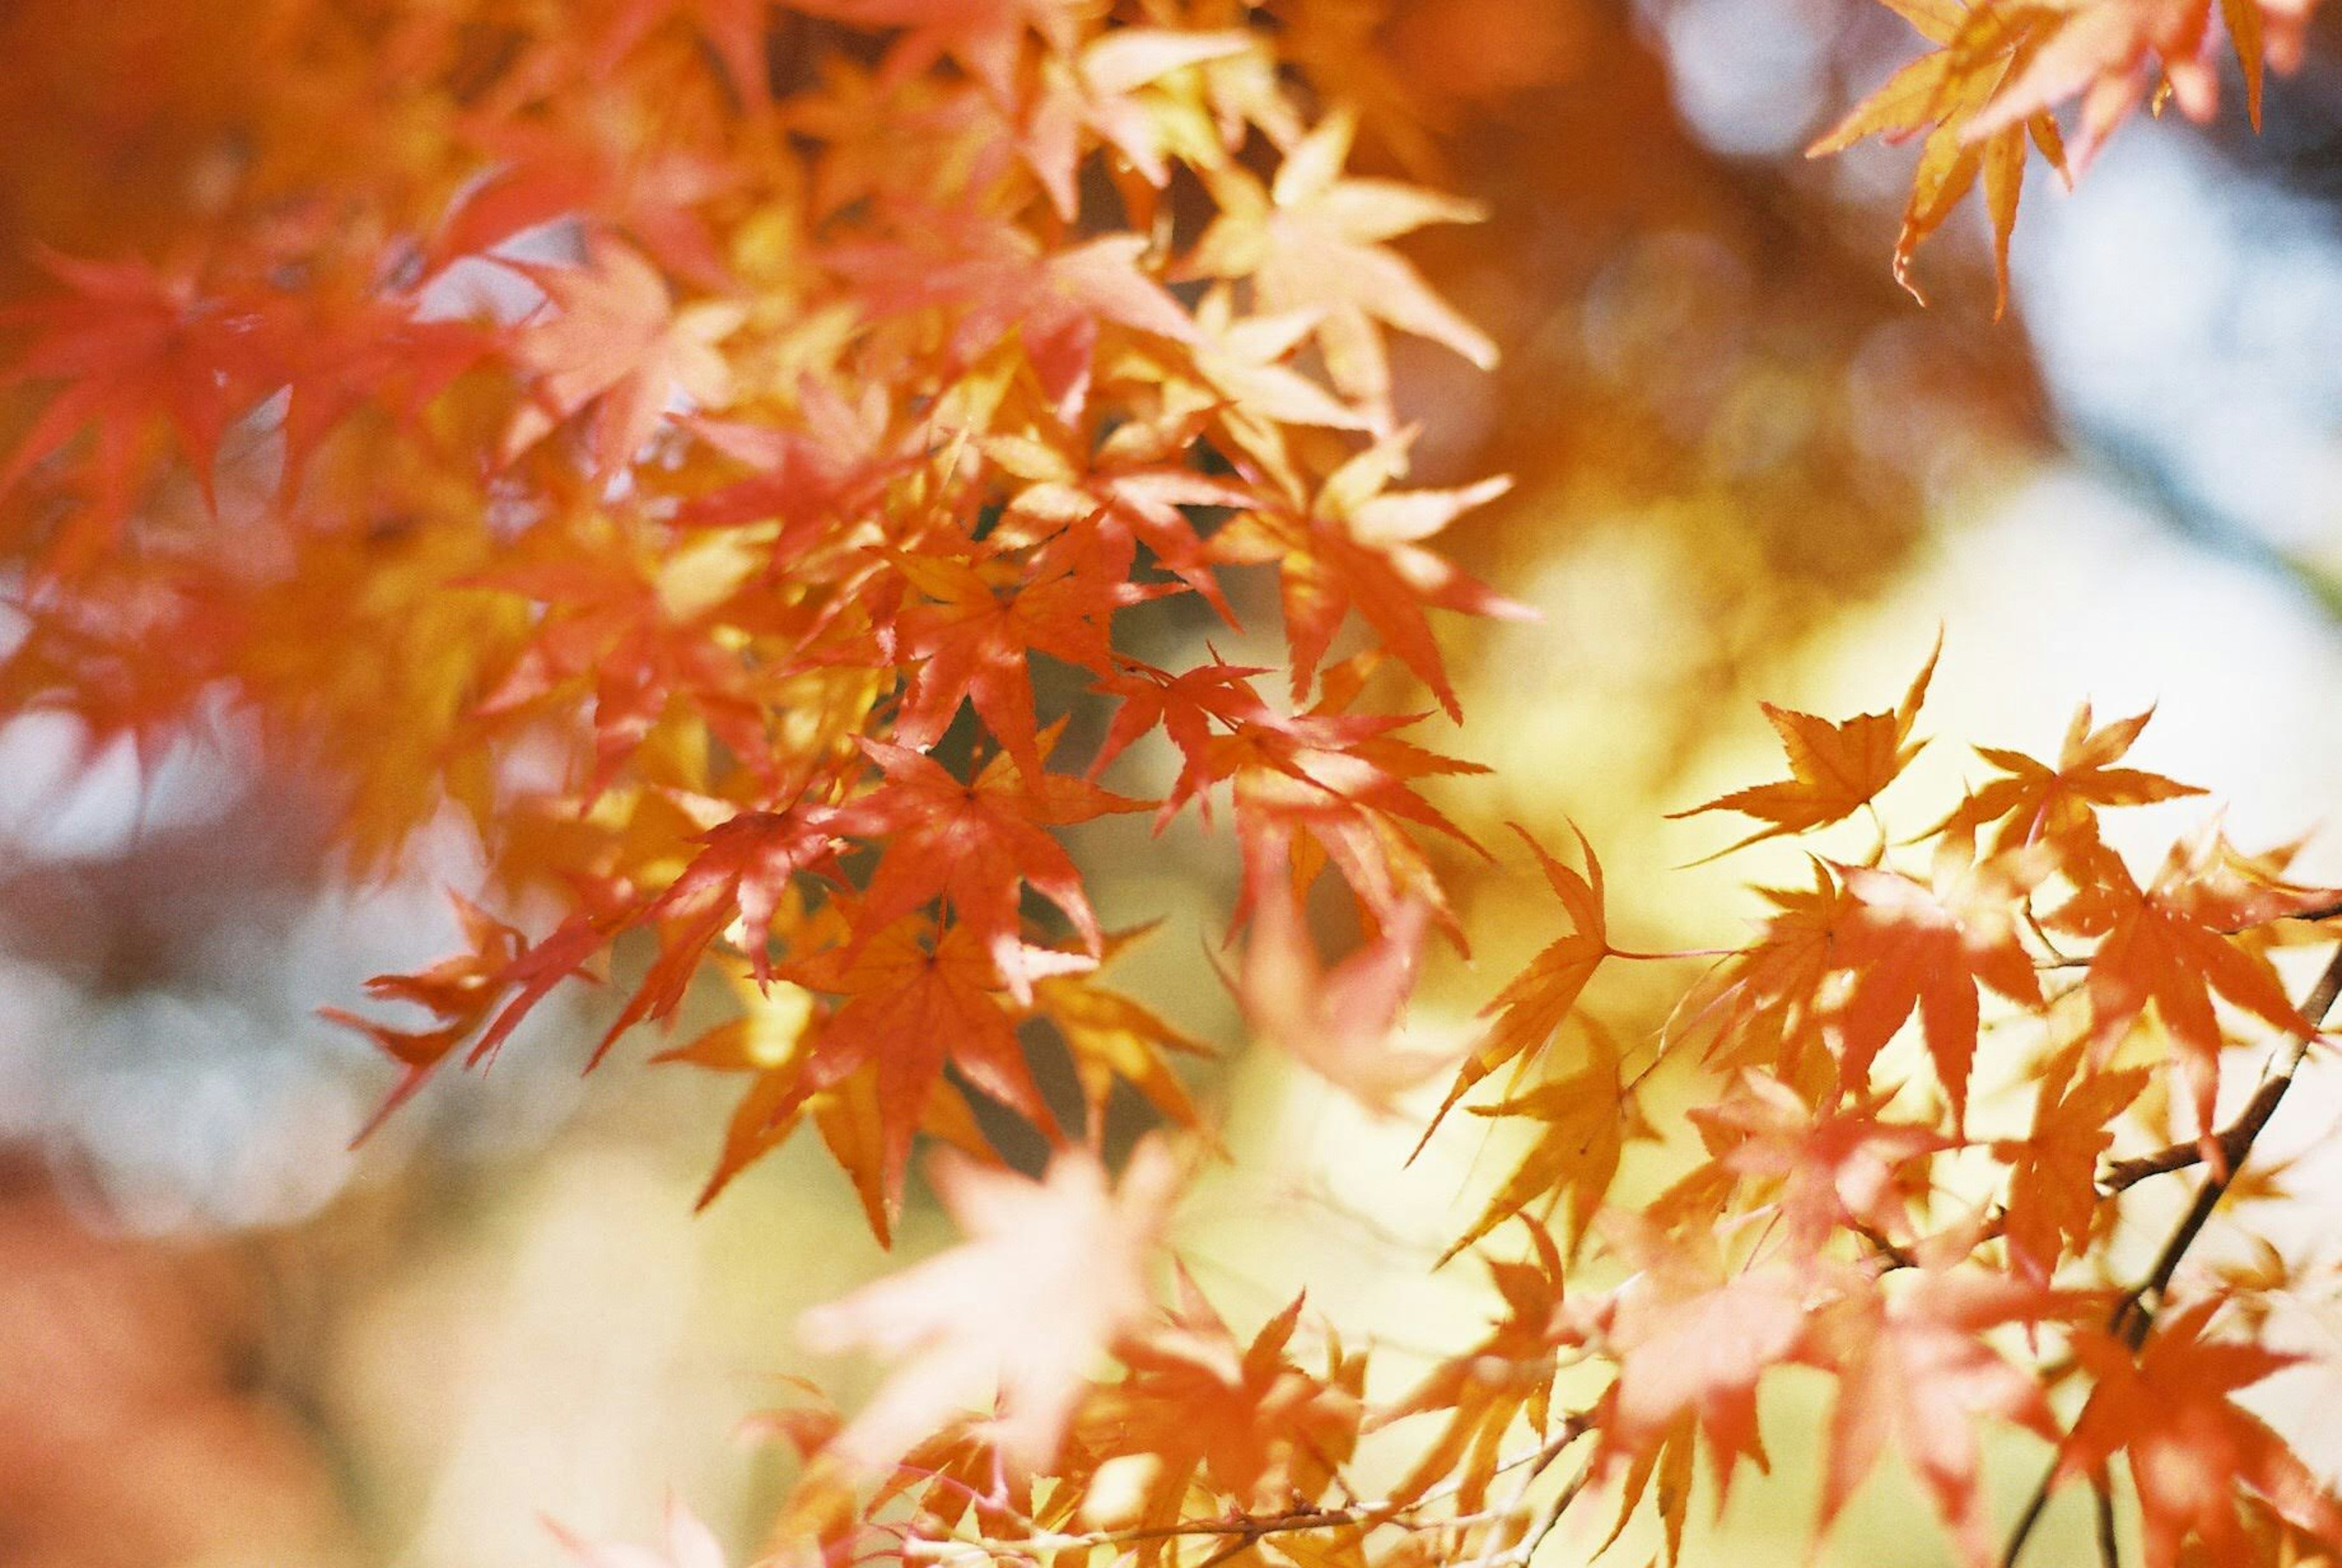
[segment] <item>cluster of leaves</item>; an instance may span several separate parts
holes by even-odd
[[[2109,135],[2144,104],[2157,113],[2173,101],[2193,120],[2208,120],[2218,108],[2217,43],[2224,33],[2244,77],[2248,115],[2258,128],[2266,70],[2291,71],[2300,64],[2313,0],[2218,0],[2217,26],[2211,0],[1884,0],[1927,39],[1933,50],[1900,70],[1810,148],[1809,156],[1837,153],[1873,135],[1895,141],[1921,136],[1922,149],[1894,253],[1894,275],[1918,297],[1909,272],[1917,249],[1980,182],[1993,233],[2000,305],[2007,305],[2008,248],[2031,145],[2069,184],[2085,169]],[[2052,111],[2069,99],[2079,99],[2078,119],[2070,141]]]
[[[1229,804],[1248,873],[1237,921],[1333,866],[1369,926],[1413,947],[1429,920],[1456,932],[1422,838],[1452,831],[1415,783],[1463,766],[1399,737],[1412,717],[1364,711],[1374,666],[1388,656],[1456,710],[1426,612],[1513,613],[1425,543],[1504,485],[1404,489],[1410,434],[1393,419],[1386,336],[1413,333],[1485,365],[1493,351],[1387,242],[1474,209],[1400,182],[1347,174],[1356,125],[1326,84],[1279,68],[1276,28],[1323,33],[1322,6],[1279,16],[1219,0],[1112,8],[1083,0],[604,5],[585,15],[483,5],[285,8],[279,54],[316,63],[286,118],[334,97],[335,130],[251,125],[165,259],[43,258],[55,286],[10,311],[27,418],[0,478],[26,568],[23,635],[0,671],[6,704],[75,714],[95,744],[166,734],[222,691],[346,790],[343,840],[363,864],[390,854],[445,800],[469,813],[505,899],[555,912],[541,936],[464,902],[468,952],[372,989],[432,1014],[423,1028],[344,1014],[401,1065],[394,1107],[452,1059],[485,1063],[546,993],[636,933],[656,949],[603,1043],[670,1015],[706,969],[741,982],[742,1017],[668,1054],[748,1081],[709,1193],[809,1117],[854,1178],[883,1237],[919,1131],[982,1147],[960,1090],[978,1093],[1062,1142],[1018,1037],[1044,1023],[1075,1058],[1095,1135],[1112,1084],[1126,1081],[1176,1121],[1194,1114],[1165,1057],[1194,1044],[1094,975],[1113,947],[1057,831],[1106,814]],[[1273,567],[1289,651],[1279,691],[1261,667],[1149,663],[1129,614],[1181,598],[1231,626]],[[1177,775],[1159,799],[1113,793],[1097,776],[1129,748],[1167,741]],[[1108,720],[1080,771],[1055,755],[1079,704]],[[1278,967],[1315,972],[1296,922],[1271,920]]]
[[[1775,891],[1752,940],[1726,955],[1635,954],[1613,944],[1592,851],[1580,872],[1534,845],[1567,926],[1492,1004],[1485,1042],[1459,1070],[1440,1114],[1496,1077],[1507,1093],[1469,1109],[1526,1132],[1526,1154],[1448,1254],[1509,1234],[1528,1243],[1488,1256],[1500,1312],[1485,1338],[1441,1359],[1397,1397],[1368,1397],[1366,1353],[1329,1338],[1321,1360],[1296,1353],[1298,1301],[1246,1343],[1234,1336],[1185,1275],[1168,1311],[1149,1312],[1145,1273],[1174,1183],[1164,1150],[1144,1146],[1116,1193],[1086,1155],[1062,1159],[1043,1185],[951,1166],[942,1180],[972,1237],[964,1247],[810,1316],[815,1342],[911,1358],[853,1423],[805,1408],[776,1419],[807,1462],[776,1546],[848,1563],[876,1548],[920,1558],[1217,1563],[1249,1553],[1299,1568],[1464,1560],[1523,1563],[1581,1500],[1614,1539],[1647,1498],[1675,1557],[1703,1453],[1719,1513],[1743,1461],[1765,1468],[1757,1390],[1777,1368],[1812,1367],[1834,1378],[1817,1528],[1824,1533],[1890,1445],[1903,1453],[1964,1562],[1990,1563],[1998,1543],[1980,1491],[1981,1427],[1997,1420],[2055,1446],[2032,1510],[2013,1524],[2012,1556],[2051,1489],[2083,1481],[2110,1500],[2116,1457],[2126,1460],[2150,1568],[2172,1568],[2191,1538],[2222,1563],[2342,1546],[2342,1507],[2278,1434],[2232,1396],[2297,1359],[2258,1342],[2275,1300],[2322,1287],[2266,1244],[2245,1264],[2178,1271],[2217,1203],[2276,1191],[2267,1154],[2249,1191],[2239,1174],[2342,984],[2339,958],[2303,1008],[2289,1000],[2272,957],[2279,946],[2330,940],[2342,894],[2287,882],[2279,857],[2240,854],[2209,827],[2183,838],[2150,879],[2105,842],[2100,814],[2201,793],[2123,762],[2147,715],[2100,724],[2084,709],[2054,762],[1986,749],[1992,774],[1931,830],[1852,864],[1814,856],[1810,886]],[[1813,833],[1867,812],[1909,762],[1929,664],[1897,709],[1838,722],[1773,708],[1791,775],[1697,807],[1756,818],[1758,839]],[[1676,968],[1682,997],[1665,1028],[1632,1050],[1581,1014],[1582,994],[1613,964]],[[2169,1212],[2134,1188],[2195,1170],[2202,1185],[2144,1279],[2118,1277],[2107,1244],[2123,1223]],[[1666,1063],[1714,1086],[1689,1114],[1699,1145],[1686,1169],[1643,1104]],[[1370,1490],[1354,1475],[1363,1438],[1389,1426],[1412,1433],[1404,1479]],[[2216,1123],[2224,1055],[2257,1058],[2260,1083],[2229,1124]],[[978,1418],[958,1405],[971,1365],[1001,1369],[999,1409]],[[1968,1124],[1985,1084],[2006,1126],[1987,1136]],[[1644,1154],[1676,1176],[1656,1192],[1634,1174]]]
[[[937,1183],[972,1240],[809,1319],[808,1337],[906,1363],[856,1419],[807,1407],[771,1418],[805,1463],[775,1541],[787,1556],[1184,1562],[1523,1563],[1583,1498],[1624,1523],[1648,1497],[1675,1549],[1703,1450],[1720,1501],[1759,1442],[1757,1385],[1791,1363],[1836,1377],[1824,1526],[1894,1437],[1970,1560],[1988,1552],[1973,1422],[1995,1416],[2057,1445],[2043,1490],[2127,1463],[2153,1568],[2194,1537],[2227,1560],[2342,1535],[2342,1511],[2234,1393],[2285,1363],[2257,1341],[2256,1303],[2292,1283],[2282,1262],[2206,1285],[2178,1272],[2316,1035],[2270,959],[2337,905],[2207,831],[2145,878],[2099,834],[2099,813],[2194,793],[2121,763],[2145,721],[2077,722],[2056,764],[1987,751],[1996,775],[1932,830],[1775,893],[1755,939],[1714,964],[1614,945],[1599,865],[1535,852],[1567,927],[1506,990],[1441,1106],[1519,1125],[1529,1153],[1448,1254],[1518,1234],[1490,1263],[1502,1315],[1398,1396],[1370,1398],[1363,1350],[1302,1348],[1300,1303],[1241,1338],[1186,1278],[1158,1309],[1152,1281],[1181,1161],[1151,1141],[1113,1178],[1098,1155],[1106,1097],[1126,1083],[1174,1124],[1199,1120],[1166,1059],[1196,1044],[1097,975],[1115,951],[1061,831],[1116,813],[1226,813],[1240,869],[1238,997],[1252,1025],[1378,1110],[1446,1064],[1386,1046],[1426,941],[1461,934],[1434,864],[1440,839],[1476,848],[1419,788],[1470,766],[1417,744],[1386,697],[1400,674],[1457,710],[1427,612],[1518,613],[1426,544],[1504,484],[1409,489],[1386,339],[1411,334],[1485,365],[1493,349],[1391,245],[1469,205],[1350,168],[1361,0],[636,0],[348,5],[276,0],[265,24],[288,83],[250,102],[190,177],[183,221],[146,254],[43,256],[50,285],[6,311],[13,439],[0,481],[19,633],[0,667],[0,712],[65,711],[97,745],[160,744],[229,702],[341,790],[343,844],[371,869],[452,803],[476,829],[492,888],[458,904],[465,950],[371,989],[430,1014],[420,1026],[341,1014],[398,1064],[388,1112],[453,1061],[485,1062],[565,979],[644,961],[595,1057],[720,974],[738,1015],[665,1055],[746,1080],[707,1195],[810,1120],[886,1235],[920,1135],[954,1146]],[[2203,109],[2207,0],[1898,5],[1943,45],[1832,139],[1933,128],[1897,265],[1980,171],[2005,237],[2027,135],[2060,155],[2047,111],[2082,92],[2087,147],[2157,83]],[[1896,710],[1838,722],[1775,710],[1791,775],[1709,803],[1781,838],[1866,814],[1912,758],[1926,672]],[[1283,668],[1142,657],[1156,604],[1228,624],[1265,589],[1273,567]],[[1653,1195],[1621,1176],[1661,1138],[1643,1102],[1661,1062],[1713,1075],[1693,1167]],[[1682,1004],[1657,1036],[1625,1046],[1579,1011],[1586,989],[1622,964],[1683,965]],[[2194,1169],[2203,1185],[2147,1278],[2122,1286],[2107,1258],[2131,1188]],[[1058,1147],[1042,1182],[1001,1171],[970,1098],[1009,1111]],[[1086,1101],[1079,1128],[1058,1124],[1025,1056],[1034,1029],[1063,1044]],[[1317,883],[1346,895],[1365,939],[1329,972],[1303,916]],[[2287,11],[2243,0],[2223,12],[2247,62],[2284,55]],[[2265,1077],[2238,1120],[2218,1124],[2223,1059],[2241,1022]],[[2007,1082],[2034,1101],[2022,1135],[1971,1136],[1970,1103]],[[1361,1446],[1385,1427],[1417,1435],[1399,1482],[1359,1481]],[[1134,749],[1170,780],[1145,796],[1101,782]],[[670,1554],[712,1564],[714,1540],[678,1513]],[[989,1372],[1001,1398],[981,1417],[959,1400]]]

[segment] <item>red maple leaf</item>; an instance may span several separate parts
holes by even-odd
[[[966,784],[918,751],[867,740],[863,747],[885,774],[885,782],[868,795],[837,810],[835,831],[879,841],[885,846],[860,907],[861,930],[886,926],[937,898],[950,902],[958,931],[984,946],[1021,1001],[1029,1001],[1032,978],[1065,967],[1066,955],[1034,949],[1024,944],[1018,904],[1019,886],[1030,886],[1070,919],[1088,954],[1100,953],[1103,936],[1073,862],[1047,828],[1146,807],[1077,778],[1044,773],[1027,776],[1006,753],[996,756]]]
[[[1126,566],[1094,556],[1076,557],[1036,571],[1002,561],[971,560],[895,552],[888,556],[906,581],[924,597],[895,618],[896,646],[902,658],[918,661],[897,712],[895,738],[903,746],[924,751],[940,739],[963,700],[968,701],[1024,774],[1038,778],[1042,771],[1028,654],[1035,650],[1104,675],[1112,665],[1108,618],[1115,604],[1126,596]]]
[[[2342,1544],[2342,1507],[2275,1431],[2228,1397],[2299,1359],[2260,1345],[2204,1337],[2219,1301],[2196,1303],[2159,1324],[2139,1357],[2109,1333],[2089,1332],[2077,1335],[2074,1350],[2097,1383],[2058,1459],[2056,1480],[2099,1474],[2116,1452],[2126,1453],[2141,1511],[2142,1543],[2147,1568],[2177,1568],[2184,1539],[2193,1533],[2217,1562],[2240,1563],[2255,1560],[2237,1517],[2242,1487],[2250,1487],[2283,1517],[2332,1546]]]
[[[260,349],[265,313],[256,304],[205,293],[191,275],[135,261],[95,262],[45,252],[39,259],[68,292],[9,307],[0,324],[29,330],[30,339],[15,355],[1,383],[61,383],[0,470],[0,496],[16,488],[41,461],[61,451],[82,430],[95,427],[95,445],[85,465],[92,484],[87,507],[75,514],[49,547],[46,565],[67,575],[83,571],[107,547],[131,508],[150,431],[167,430],[209,497],[214,456],[229,424],[274,386]]]

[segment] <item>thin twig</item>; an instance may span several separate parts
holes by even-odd
[[[1385,1499],[1331,1509],[1305,1504],[1272,1513],[1180,1521],[1175,1523],[1063,1533],[1036,1527],[1031,1534],[1016,1540],[948,1535],[904,1543],[904,1557],[947,1561],[978,1555],[1035,1557],[1068,1551],[1135,1545],[1181,1538],[1223,1538],[1230,1543],[1229,1556],[1268,1536],[1324,1529],[1391,1526],[1408,1532],[1475,1527],[1497,1523],[1516,1513],[1528,1489],[1560,1453],[1591,1428],[1583,1414],[1569,1416],[1546,1443],[1496,1467],[1498,1473],[1526,1466],[1529,1472],[1515,1499],[1503,1507],[1438,1518],[1412,1517],[1459,1490],[1456,1483],[1435,1488],[1412,1500]],[[1216,1553],[1197,1568],[1208,1568],[1224,1555]]]

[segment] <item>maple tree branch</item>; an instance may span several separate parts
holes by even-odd
[[[2205,1162],[2205,1142],[2199,1139],[2177,1142],[2149,1154],[2111,1163],[2097,1181],[2103,1197],[2112,1197],[2151,1177],[2195,1166]],[[2287,1090],[2291,1069],[2263,1083],[2235,1122],[2216,1134],[2211,1141],[2220,1153],[2222,1163],[2232,1169],[2242,1158]]]
[[[1856,1222],[1849,1228],[1875,1250],[1876,1256],[1883,1262],[1879,1273],[1917,1266],[1917,1259],[1908,1251],[1894,1242],[1877,1227],[1866,1222]]]
[[[2135,1351],[2143,1343],[2152,1322],[2145,1299],[2152,1294],[2159,1303],[2179,1264],[2236,1177],[2259,1134],[2283,1099],[2317,1033],[2342,991],[2342,946],[2337,949],[2300,1010],[2309,1027],[2296,1039],[2282,1071],[2264,1084],[2236,1124],[2217,1140],[2222,1156],[2221,1166],[2207,1175],[2190,1206],[2167,1243],[2147,1279],[2127,1296],[2109,1328],[2120,1325],[2127,1343]]]
[[[2094,1490],[2096,1507],[2096,1538],[2102,1568],[2120,1568],[2119,1545],[2116,1532],[2116,1523],[2110,1478],[2102,1475],[2095,1479]]]
[[[1536,1514],[1518,1543],[1489,1561],[1508,1568],[1526,1568],[1566,1512],[1590,1481],[1593,1472],[1593,1456],[1589,1454],[1576,1473]]]
[[[2236,1178],[2263,1129],[2277,1111],[2326,1017],[2342,994],[2342,945],[2337,947],[2299,1009],[2307,1028],[2296,1036],[2282,1070],[2261,1085],[2236,1124],[2212,1139],[2221,1156],[2220,1164],[2206,1175],[2189,1206],[2167,1239],[2146,1278],[2119,1300],[2106,1323],[2108,1333],[2118,1334],[2131,1351],[2140,1350],[2152,1329],[2154,1308],[2147,1304],[2151,1296],[2158,1306],[2180,1264]],[[2011,1533],[2002,1559],[2003,1568],[2013,1568],[2043,1511],[2059,1467],[2054,1457]],[[2124,1164],[2137,1169],[2128,1184],[2186,1163],[2165,1163],[2170,1150]]]
[[[1267,1536],[1323,1529],[1393,1526],[1411,1532],[1494,1524],[1514,1514],[1526,1491],[1569,1445],[1591,1430],[1590,1421],[1581,1413],[1568,1416],[1542,1445],[1496,1466],[1496,1474],[1528,1467],[1520,1494],[1502,1507],[1441,1518],[1411,1517],[1460,1490],[1460,1483],[1448,1483],[1411,1500],[1384,1499],[1330,1509],[1304,1504],[1266,1514],[1237,1514],[1166,1523],[1063,1533],[1036,1527],[1024,1538],[945,1536],[905,1541],[902,1556],[949,1563],[968,1557],[1029,1556],[1102,1547],[1120,1547],[1182,1538],[1223,1538],[1228,1544],[1196,1566],[1206,1568],[1235,1555]],[[1564,1491],[1564,1499],[1574,1497],[1587,1478],[1583,1471]],[[1509,1555],[1490,1560],[1511,1563]]]

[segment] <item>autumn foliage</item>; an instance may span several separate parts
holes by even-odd
[[[159,745],[229,704],[332,790],[352,874],[376,874],[435,815],[463,814],[490,869],[456,899],[465,950],[324,1006],[386,1055],[385,1115],[454,1065],[485,1065],[556,986],[622,976],[613,1022],[581,1063],[670,1023],[694,987],[729,986],[730,1021],[656,1054],[739,1083],[705,1198],[809,1123],[886,1241],[923,1168],[969,1239],[807,1319],[807,1338],[896,1364],[858,1414],[806,1403],[768,1418],[803,1462],[768,1544],[774,1558],[1212,1564],[1524,1563],[1564,1524],[1592,1547],[1647,1509],[1675,1553],[1699,1475],[1720,1504],[1743,1464],[1766,1465],[1758,1388],[1792,1365],[1834,1380],[1817,1530],[1890,1452],[1919,1480],[1964,1562],[2020,1546],[2031,1519],[1992,1518],[1979,1485],[1980,1424],[2031,1433],[2047,1491],[2128,1483],[2147,1563],[2281,1561],[2342,1544],[2342,1507],[2236,1394],[2287,1363],[2257,1333],[2267,1271],[2178,1290],[2177,1266],[2313,1047],[2341,966],[2300,1002],[2279,974],[2283,948],[2328,940],[2342,898],[2203,824],[2152,864],[2109,846],[2105,815],[2199,793],[2125,762],[2148,717],[2078,715],[2054,756],[1987,748],[1967,798],[1941,821],[1898,815],[1894,785],[1924,744],[1931,654],[1887,710],[1838,719],[1768,707],[1786,772],[1683,812],[1685,859],[1855,825],[1791,885],[1753,889],[1754,934],[1726,954],[1646,952],[1612,926],[1596,845],[1475,844],[1436,804],[1457,694],[1439,639],[1452,619],[1526,614],[1440,553],[1439,534],[1506,485],[1416,486],[1393,397],[1392,340],[1411,337],[1486,368],[1494,347],[1406,258],[1406,235],[1478,216],[1473,205],[1381,173],[1348,5],[1181,0],[619,0],[584,5],[267,3],[247,22],[283,72],[250,92],[166,228],[43,245],[5,318],[11,433],[0,480],[18,632],[0,670],[0,703],[74,715],[91,748]],[[1365,1349],[1298,1350],[1302,1303],[1246,1336],[1159,1250],[1180,1182],[1214,1145],[1172,1063],[1205,1047],[1114,986],[1116,954],[1065,831],[1116,814],[1209,820],[1237,882],[1224,970],[1252,1031],[1377,1111],[1442,1078],[1436,1115],[1515,1124],[1527,1151],[1447,1253],[1492,1278],[1497,1316],[1408,1388],[1370,1386]],[[1896,269],[1979,181],[2004,256],[2029,145],[2067,175],[2142,102],[2209,114],[2222,35],[2250,85],[2298,54],[2299,5],[2208,0],[1888,0],[1932,45],[1817,146],[1920,139]],[[1438,867],[1470,852],[1512,857],[1552,891],[1547,944],[1499,990],[1462,1061],[1389,1044],[1426,949],[1466,941]],[[2134,1193],[2189,1182],[2198,1195],[2142,1276],[2112,1259]],[[1661,1030],[1620,1039],[1583,1002],[1629,967],[1677,998]],[[1037,1182],[1003,1168],[973,1107],[1006,1112],[1056,1150]],[[1122,1084],[1165,1124],[1107,1171],[1107,1103]],[[1036,1033],[1069,1057],[1084,1114],[1061,1122],[1027,1059]],[[1275,668],[1222,660],[1247,614],[1283,630]],[[1387,1483],[1354,1482],[1359,1450],[1388,1428],[1413,1444]],[[1686,1124],[1646,1103],[1661,1070],[1703,1085]],[[1354,916],[1355,949],[1321,952],[1311,894]],[[715,1540],[678,1513],[667,1560],[716,1568]],[[2031,1104],[2027,1126],[1979,1132],[1985,1089]],[[55,25],[93,59],[128,44],[85,15]],[[1679,1156],[1663,1187],[1621,1176],[1665,1148]]]

